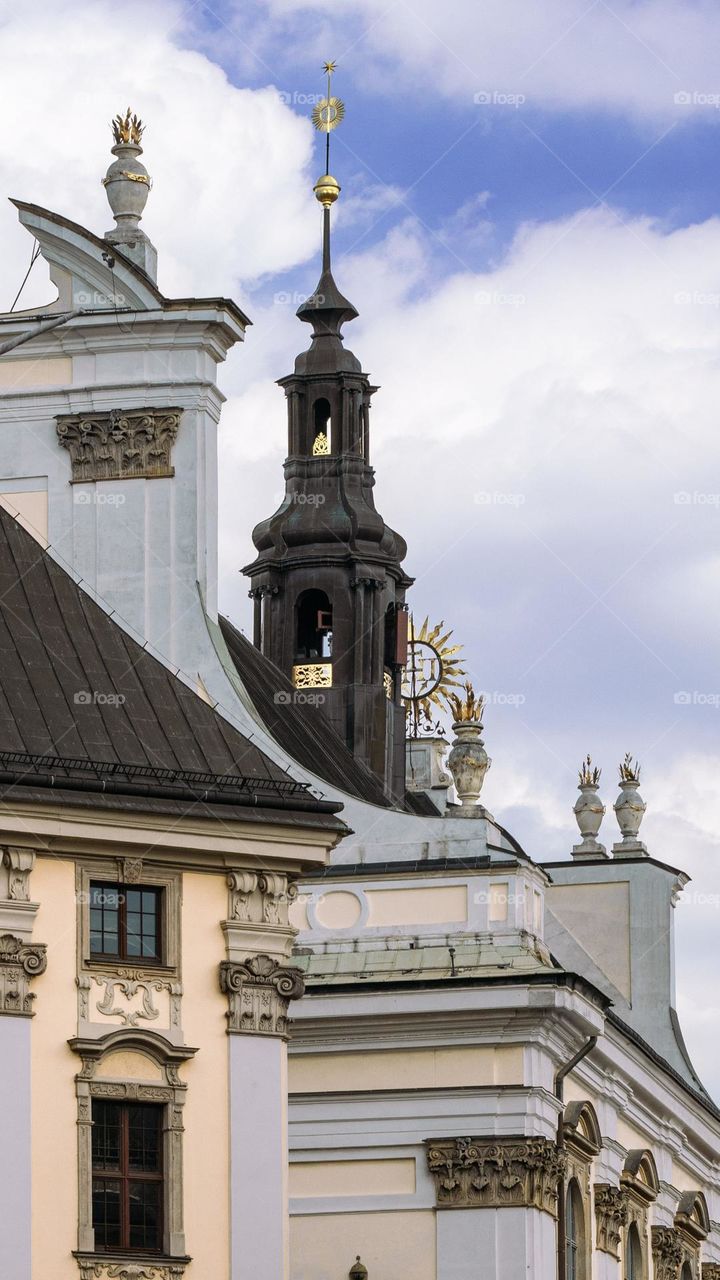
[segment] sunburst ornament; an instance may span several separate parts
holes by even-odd
[[[418,629],[412,615],[409,621],[408,657],[403,680],[402,695],[409,713],[409,736],[416,737],[434,730],[433,713],[445,709],[449,692],[460,687],[467,673],[461,655],[462,645],[452,643],[453,632],[445,627],[444,621],[431,626],[427,617]]]
[[[314,108],[312,114],[313,124],[318,131],[329,132],[337,127],[343,119],[345,114],[345,109],[343,101],[334,95],[321,100]]]

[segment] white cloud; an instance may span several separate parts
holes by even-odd
[[[717,34],[717,13],[701,0],[616,0],[591,4],[586,0],[553,0],[553,4],[528,4],[526,0],[453,0],[439,8],[434,0],[347,0],[329,16],[325,0],[265,0],[267,10],[277,19],[296,26],[298,39],[319,58],[329,46],[336,49],[342,66],[356,66],[364,81],[380,92],[397,93],[399,88],[471,103],[476,93],[499,109],[516,109],[506,98],[520,95],[529,106],[561,110],[597,108],[683,119],[695,113],[718,118],[719,89],[714,51]],[[308,24],[308,9],[319,10],[318,23]]]
[[[293,266],[316,247],[317,209],[311,193],[312,130],[309,121],[283,101],[274,86],[254,91],[233,87],[222,70],[198,52],[175,45],[186,9],[178,0],[128,1],[121,6],[102,0],[37,0],[24,6],[5,0],[0,5],[0,109],[6,124],[0,156],[0,190],[54,209],[102,234],[114,225],[100,181],[111,158],[109,120],[130,102],[147,123],[144,160],[155,182],[142,225],[159,250],[159,283],[168,293],[227,293],[260,276]],[[27,264],[31,241],[17,226],[14,209],[0,209],[0,234],[3,240],[0,291],[3,306],[10,303]],[[49,300],[39,272],[22,303],[33,306]]]

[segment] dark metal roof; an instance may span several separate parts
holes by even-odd
[[[304,784],[296,783],[185,683],[130,637],[5,510],[0,508],[0,783],[14,790],[53,786],[65,795],[78,791],[112,792],[114,802],[122,807],[125,795],[159,797],[265,807],[273,810],[313,812],[312,824],[338,811],[340,805],[315,799]]]
[[[273,737],[296,761],[317,776],[348,794],[373,804],[388,807],[392,804],[375,775],[361,762],[357,761],[335,730],[321,707],[295,701],[297,692],[288,678],[222,615],[219,622],[229,653],[262,722]]]

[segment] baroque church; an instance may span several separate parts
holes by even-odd
[[[674,904],[688,877],[642,843],[639,768],[623,761],[610,851],[599,839],[604,810],[591,760],[583,764],[575,813],[581,837],[541,863],[483,805],[482,700],[456,682],[447,698],[452,744],[426,716],[449,654],[413,626],[406,544],[375,508],[370,403],[375,389],[342,332],[357,313],[333,279],[331,213],[341,189],[328,168],[314,188],[323,214],[321,278],[297,315],[310,329],[309,344],[283,378],[288,428],[284,500],[253,532],[256,557],[244,570],[253,604],[252,641],[218,610],[217,587],[219,367],[251,323],[229,298],[166,298],[156,286],[157,251],[139,224],[149,193],[138,119],[129,114],[115,119],[113,157],[104,182],[116,226],[101,236],[65,215],[15,200],[19,220],[37,244],[58,295],[44,309],[0,314],[0,1274],[3,1280],[606,1280],[720,1280],[720,1112],[692,1067],[674,1008]]]

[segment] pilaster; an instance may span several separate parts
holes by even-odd
[[[219,984],[228,1001],[227,1023],[230,1070],[231,1231],[231,1280],[287,1280],[289,1273],[288,1228],[287,1051],[289,1001],[303,994],[304,984],[300,971],[287,963],[295,934],[288,922],[288,907],[297,892],[284,873],[233,869],[228,873],[228,915],[222,926],[225,935],[227,957],[219,966]]]
[[[0,1112],[0,1275],[18,1280],[31,1280],[31,1070],[30,1035],[34,996],[30,989],[31,980],[44,972],[47,964],[46,946],[32,942],[32,931],[38,905],[30,901],[30,878],[35,859],[35,851],[25,848],[5,847],[0,860],[0,1095],[5,1103]]]
[[[504,1280],[509,1276],[554,1276],[556,1259],[556,1224],[558,1187],[565,1170],[565,1158],[554,1143],[545,1138],[496,1137],[479,1139],[454,1138],[426,1143],[428,1167],[435,1183],[437,1212],[437,1273],[439,1280],[475,1280],[480,1272],[486,1280]]]

